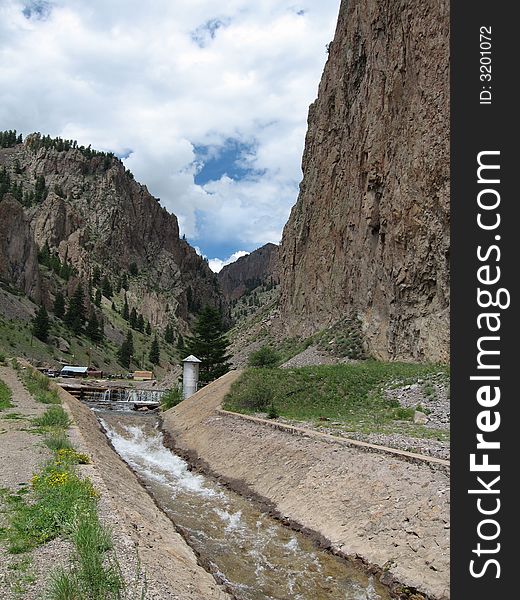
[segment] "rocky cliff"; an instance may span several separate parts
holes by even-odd
[[[289,333],[309,334],[353,312],[360,317],[367,351],[378,358],[447,361],[449,350],[449,3],[443,0],[429,0],[419,3],[408,0],[342,0],[337,28],[315,102],[310,106],[300,194],[284,230],[280,254],[282,279],[281,308],[284,324]]]
[[[127,295],[130,307],[135,306],[152,325],[161,328],[168,323],[178,324],[184,330],[192,312],[204,304],[219,305],[220,297],[216,277],[188,243],[180,239],[177,218],[160,205],[143,184],[139,184],[115,156],[31,134],[22,142],[7,148],[0,148],[0,168],[2,172],[4,191],[8,183],[11,194],[5,194],[0,203],[0,211],[8,216],[0,218],[0,275],[8,282],[33,295],[37,301],[41,294],[35,248],[47,247],[82,280],[89,282],[96,268],[114,284],[124,274],[129,279]]]
[[[37,257],[37,249],[30,228],[30,222],[18,201],[8,193],[0,203],[0,279],[10,284],[15,288],[21,290],[36,302],[41,302],[41,283]]]
[[[218,275],[218,280],[223,294],[227,301],[236,300],[252,289],[262,285],[276,284],[279,278],[278,271],[278,246],[272,243],[268,243],[247,255],[240,258],[236,261],[224,267]]]

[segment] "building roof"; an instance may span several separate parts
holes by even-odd
[[[65,366],[63,367],[62,367],[61,371],[67,371],[77,373],[87,373],[88,368],[87,367],[69,366]]]
[[[191,355],[187,357],[181,362],[201,363],[199,362],[203,362],[193,355]]]

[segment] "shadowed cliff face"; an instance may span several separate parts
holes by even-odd
[[[0,279],[23,291],[36,302],[41,302],[41,284],[37,256],[37,249],[30,231],[30,223],[21,206],[10,194],[6,194],[0,202]]]
[[[449,23],[448,3],[442,0],[429,0],[419,3],[408,0],[342,0],[336,33],[321,81],[317,100],[310,106],[300,193],[284,231],[280,254],[282,282],[281,311],[289,333],[311,333],[351,312],[359,314],[368,351],[379,358],[447,361],[449,353]]]
[[[62,259],[72,265],[81,279],[88,280],[96,265],[114,281],[135,263],[139,275],[132,279],[128,293],[129,303],[140,306],[140,312],[154,325],[161,327],[175,319],[188,320],[188,315],[204,304],[219,305],[220,299],[216,277],[188,243],[180,239],[177,218],[162,207],[143,185],[139,184],[118,159],[98,155],[88,156],[76,149],[58,151],[54,148],[37,147],[37,136],[33,135],[14,147],[0,150],[0,167],[5,167],[14,183],[22,186],[24,194],[35,190],[37,178],[43,175],[47,192],[44,199],[21,204],[11,199],[17,205],[13,213],[23,215],[17,220],[23,239],[28,238],[41,249],[45,243]],[[36,280],[35,270],[30,262],[22,275],[8,277],[13,284],[27,291],[26,280]],[[23,262],[21,250],[9,252],[19,262]]]
[[[223,268],[218,275],[219,283],[224,296],[227,301],[238,299],[248,291],[260,285],[269,284],[272,279],[275,284],[278,280],[278,254],[279,246],[269,243],[228,265]]]

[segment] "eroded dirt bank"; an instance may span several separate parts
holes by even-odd
[[[395,456],[368,452],[317,438],[295,436],[240,417],[217,412],[224,396],[239,373],[235,371],[228,374],[164,414],[163,427],[171,442],[193,462],[215,474],[242,493],[248,490],[261,497],[283,516],[325,537],[336,552],[361,559],[380,568],[385,581],[396,580],[432,598],[444,599],[449,597],[449,475],[446,469],[419,463],[409,462]]]
[[[105,436],[100,429],[95,415],[71,395],[59,388],[62,401],[73,416],[75,433],[82,440],[82,444],[91,457],[96,471],[108,492],[118,529],[122,529],[133,542],[139,557],[141,567],[151,584],[147,598],[154,598],[158,600],[174,599],[185,600],[223,600],[231,598],[198,563],[195,554],[178,533],[170,520],[156,505],[138,481],[136,477],[110,447]]]

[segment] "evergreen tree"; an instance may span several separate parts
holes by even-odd
[[[63,319],[65,312],[65,300],[62,292],[59,289],[55,297],[54,301],[53,310],[55,316],[60,319]]]
[[[125,271],[122,275],[121,280],[121,286],[124,290],[128,290],[129,287],[128,282],[128,278],[126,273]]]
[[[102,286],[102,292],[105,297],[110,298],[112,297],[113,293],[112,285],[111,285],[110,281],[106,275],[103,277]]]
[[[129,308],[126,296],[126,294],[124,300],[124,305],[122,315],[122,316],[127,322],[129,319]]]
[[[134,351],[132,331],[128,329],[127,335],[120,348],[118,352],[118,357],[120,364],[126,368],[130,368],[131,361]]]
[[[130,327],[133,329],[136,329],[137,321],[137,312],[135,308],[136,307],[133,307],[130,313],[129,320]]]
[[[111,309],[114,311],[116,311],[116,307],[114,302],[112,301]]]
[[[47,240],[45,243],[42,248],[38,251],[38,259],[41,264],[45,266],[49,266],[51,254],[50,248]]]
[[[148,321],[147,320],[146,329],[146,333],[147,335],[151,335],[152,331],[150,322]]]
[[[101,280],[101,272],[99,266],[96,265],[93,270],[92,277],[92,283],[94,286],[98,286]]]
[[[102,298],[102,294],[100,289],[98,288],[96,291],[95,296],[95,298],[94,303],[95,301],[96,306],[101,307]]]
[[[35,337],[46,343],[48,339],[49,329],[49,321],[48,314],[43,304],[39,309],[35,316],[33,320],[32,328],[32,332]]]
[[[181,359],[185,358],[187,355],[184,339],[181,333],[179,333],[176,346],[178,352]]]
[[[229,342],[226,337],[221,314],[217,309],[209,306],[205,306],[198,315],[194,328],[194,335],[187,339],[186,348],[186,354],[193,354],[201,360],[200,369],[200,379],[201,383],[206,384],[223,375],[229,371],[229,357],[227,353]]]
[[[66,323],[74,333],[79,334],[82,332],[86,319],[83,289],[81,283],[79,283],[74,294],[70,300],[66,314],[64,319]]]
[[[159,365],[160,361],[160,348],[159,343],[157,339],[157,337],[155,337],[151,345],[150,351],[149,354],[149,359],[151,363],[155,365]]]
[[[39,175],[36,179],[34,194],[35,194],[35,200],[37,203],[41,202],[45,199],[47,194],[46,185],[45,179],[43,175]]]
[[[136,327],[136,329],[142,333],[144,333],[144,319],[142,314],[139,314],[137,318]]]
[[[92,311],[86,330],[87,336],[93,341],[97,343],[102,341],[104,335],[102,323],[98,319],[95,311]]]
[[[174,333],[172,325],[168,323],[165,330],[164,337],[166,343],[172,344],[174,341]]]
[[[129,266],[129,271],[130,275],[135,276],[139,275],[138,274],[138,268],[136,263],[135,262],[131,262]]]

